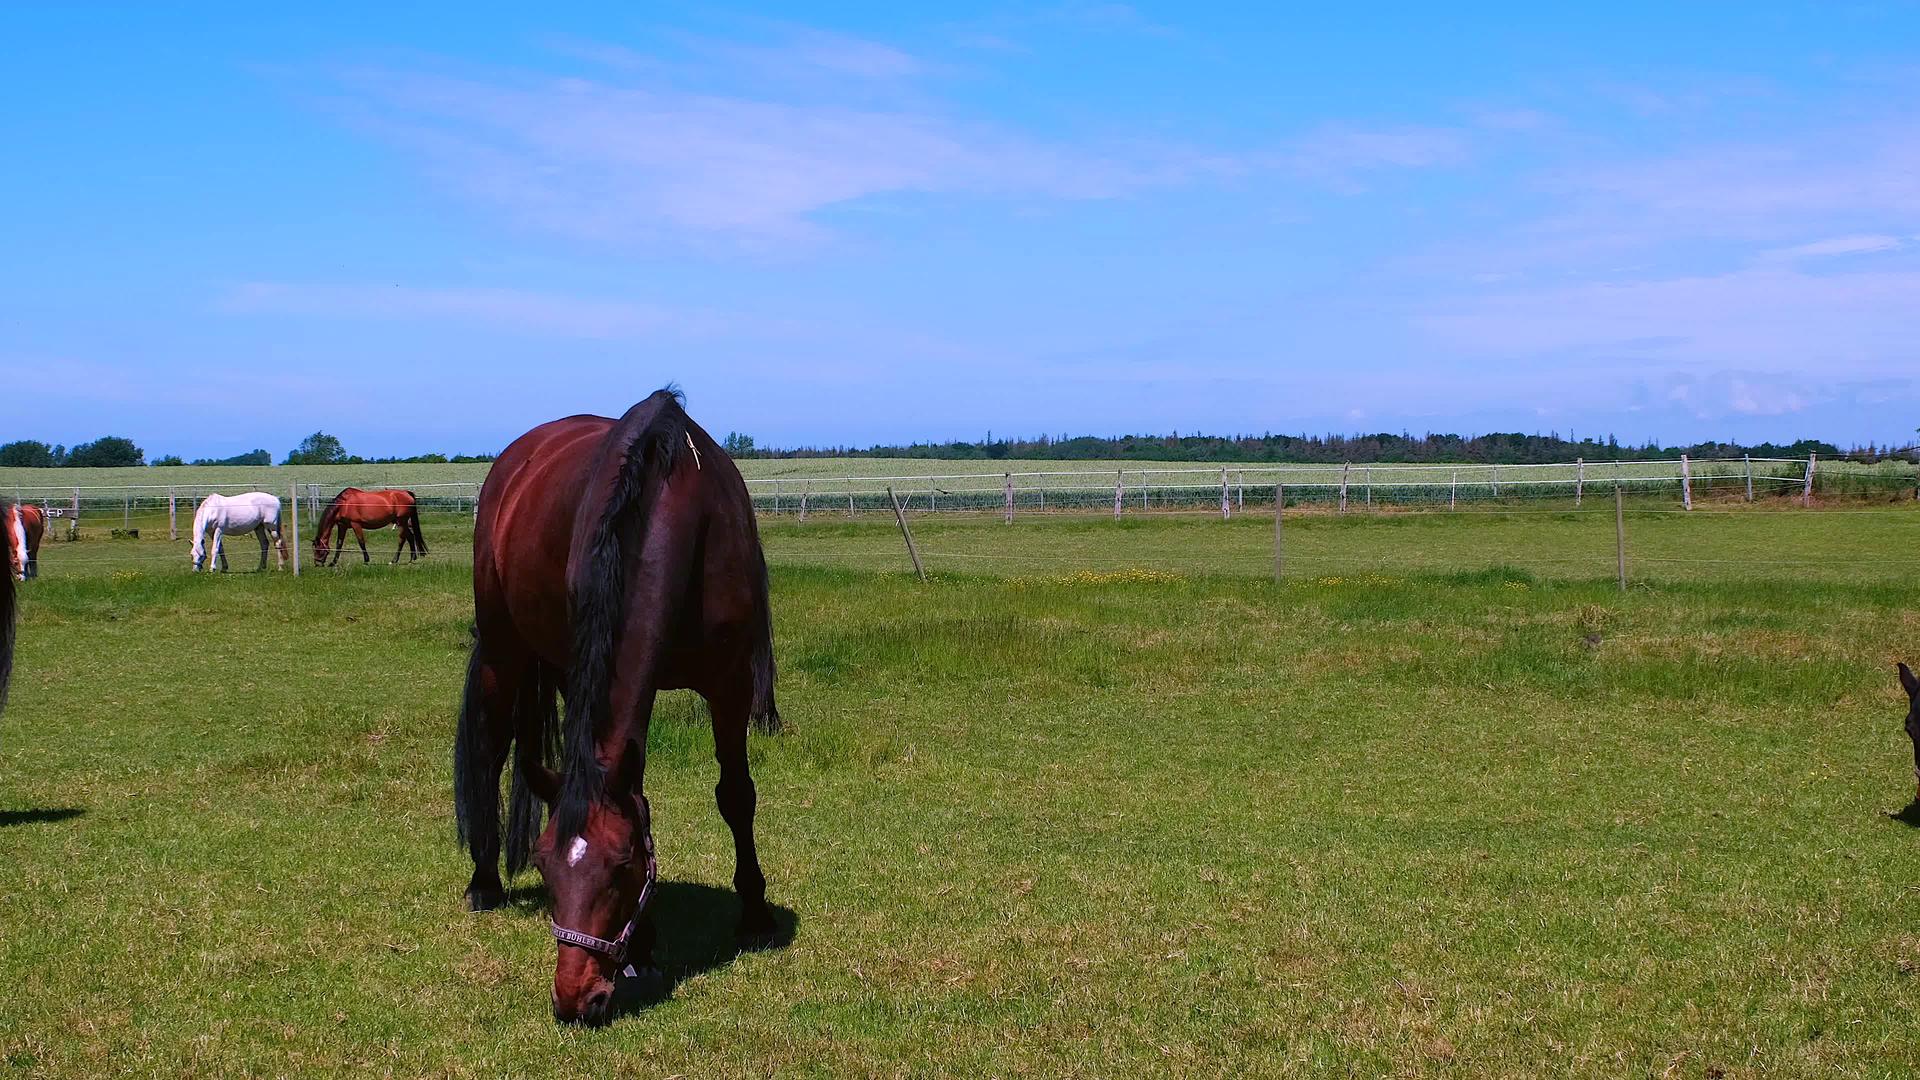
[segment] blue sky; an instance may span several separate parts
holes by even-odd
[[[0,174],[0,370],[14,404],[0,440],[129,434],[153,453],[283,452],[319,427],[363,454],[496,449],[534,423],[576,411],[616,412],[666,381],[680,382],[699,421],[780,445],[1043,433],[1553,430],[1675,442],[1709,437],[1911,441],[1920,416],[1920,16],[1914,4],[1692,4],[1372,6],[1078,4],[958,8],[857,4],[694,6],[314,5],[264,16],[257,5],[17,5],[4,10]]]

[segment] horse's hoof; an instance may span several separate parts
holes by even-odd
[[[469,889],[466,895],[469,912],[480,912],[493,910],[505,906],[508,900],[505,890],[499,887]]]

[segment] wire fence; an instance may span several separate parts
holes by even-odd
[[[1767,574],[1880,580],[1889,574],[1911,576],[1911,560],[1887,554],[1919,550],[1913,480],[1885,470],[1866,489],[1843,467],[1830,480],[1816,459],[1745,458],[1671,462],[1577,462],[1549,465],[1286,465],[748,479],[771,564],[897,570],[906,565],[901,533],[910,521],[932,571],[1020,576],[1141,569],[1186,574],[1263,574],[1279,553],[1267,527],[1283,494],[1286,520],[1301,522],[1287,556],[1292,576],[1459,569],[1507,563],[1552,576],[1594,576],[1614,569],[1616,507],[1632,523],[1632,572],[1670,579]],[[208,484],[17,488],[0,492],[50,511],[42,568],[58,572],[186,572],[193,514]],[[434,563],[470,563],[478,482],[411,484]],[[321,512],[341,486],[300,483],[279,494],[286,544],[305,569],[314,569],[312,542]],[[1473,538],[1429,551],[1378,530],[1363,534],[1341,527],[1383,518],[1459,520],[1449,535]],[[1075,520],[1162,520],[1169,528],[1132,535],[1097,529],[1002,529],[1001,523]],[[258,555],[253,537],[229,535],[224,548],[233,570],[252,570]],[[371,562],[391,562],[400,539],[391,529],[365,538]],[[354,536],[333,551],[349,567],[363,561]],[[1224,519],[1234,527],[1210,530],[1183,526]],[[1684,533],[1656,522],[1693,520]],[[838,520],[852,529],[819,529]],[[1789,522],[1820,519],[1806,529]]]
[[[1811,499],[1817,478],[1817,459],[1740,458],[1693,461],[1683,457],[1676,461],[1584,462],[1528,465],[1442,464],[1283,465],[1145,468],[1136,469],[748,479],[747,483],[758,512],[800,518],[819,513],[859,514],[890,511],[896,501],[908,513],[997,512],[1010,519],[1018,513],[1109,510],[1117,517],[1136,512],[1216,509],[1226,517],[1250,505],[1271,504],[1283,486],[1289,505],[1431,508],[1561,498],[1579,507],[1590,493],[1620,490],[1637,497],[1667,494],[1685,508],[1697,497],[1744,499],[1793,495]]]

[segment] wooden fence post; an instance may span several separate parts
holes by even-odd
[[[1452,470],[1449,497],[1449,510],[1452,511],[1456,509],[1457,503],[1457,494],[1459,470],[1456,468]]]
[[[798,520],[803,523],[806,521],[810,490],[810,480],[803,484],[803,490],[800,497]]]
[[[1499,494],[1499,485],[1498,464],[1490,465],[1490,478],[1491,494],[1493,498],[1497,499]]]
[[[1236,497],[1236,511],[1244,512],[1244,469],[1236,473],[1236,483],[1235,487]]]
[[[1275,582],[1281,582],[1283,575],[1284,561],[1282,535],[1284,500],[1284,485],[1277,483],[1276,488],[1274,519],[1274,560],[1273,571]]]
[[[1743,458],[1745,469],[1745,502],[1753,502],[1753,474],[1750,454],[1745,454]]]
[[[1013,487],[1010,472],[1004,476],[1004,516],[1005,524],[1013,524],[1014,510]]]
[[[1616,516],[1616,547],[1618,583],[1620,591],[1625,592],[1627,588],[1625,547],[1624,542],[1624,521],[1623,498],[1620,485],[1616,481],[1615,488]]]
[[[1810,507],[1813,493],[1817,454],[1810,451],[1805,476],[1803,495],[1803,506]]]
[[[1227,471],[1224,466],[1221,471],[1221,491],[1220,504],[1222,519],[1226,520],[1230,518],[1229,483]]]
[[[1372,468],[1370,463],[1364,467],[1364,487],[1365,505],[1370,510],[1372,506],[1371,490],[1372,486],[1371,481],[1371,474]]]
[[[1114,517],[1117,522],[1122,515],[1124,488],[1123,479],[1123,471],[1117,469],[1114,499]]]
[[[77,487],[73,489],[68,522],[68,538],[69,542],[77,540],[77,534],[80,512],[80,493]]]
[[[899,500],[890,485],[887,491],[915,571],[920,581],[925,582],[926,576],[919,557]]]
[[[1690,465],[1688,455],[1682,454],[1680,459],[1681,469],[1681,486],[1683,509],[1690,510],[1692,505],[1691,492]]]
[[[1584,475],[1584,458],[1576,458],[1576,509],[1581,506],[1583,499]]]
[[[177,541],[179,538],[177,526],[177,510],[176,493],[174,488],[169,487],[168,504],[169,534],[170,541]]]
[[[291,562],[292,574],[297,578],[300,574],[300,554],[301,540],[299,522],[299,511],[300,495],[297,483],[290,485],[290,520],[293,538],[291,549]]]
[[[1348,480],[1350,468],[1350,463],[1343,463],[1339,488],[1338,501],[1338,511],[1343,513],[1347,510],[1348,496]]]

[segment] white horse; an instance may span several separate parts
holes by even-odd
[[[276,495],[256,491],[230,497],[217,494],[209,495],[200,505],[195,515],[191,554],[194,570],[199,571],[207,561],[205,544],[207,530],[212,529],[212,559],[223,573],[228,568],[222,544],[223,534],[252,531],[258,536],[260,545],[260,571],[266,570],[270,535],[277,548],[278,558],[276,568],[283,568],[289,556],[280,529],[280,501]]]

